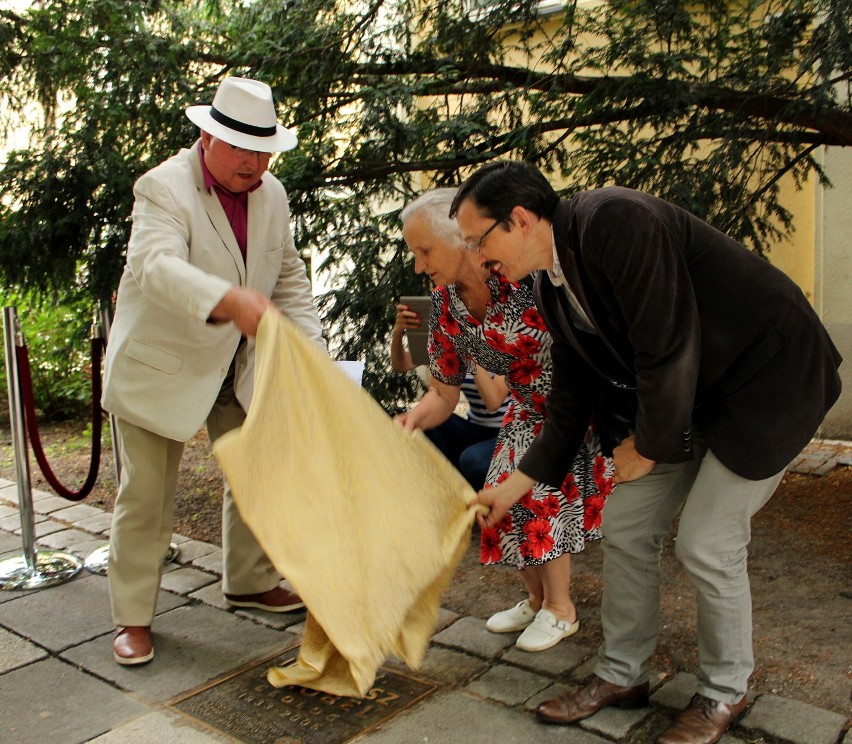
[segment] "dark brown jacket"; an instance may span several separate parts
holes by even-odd
[[[549,420],[524,457],[519,469],[536,479],[555,485],[562,482],[601,394],[613,381],[636,389],[636,447],[642,455],[659,462],[674,463],[691,459],[693,422],[703,430],[709,447],[725,466],[746,479],[760,480],[783,470],[812,437],[841,390],[837,368],[842,360],[804,294],[785,274],[695,216],[654,196],[615,186],[582,193],[559,204],[552,220],[556,247],[565,276],[600,335],[579,332],[569,318],[565,289],[553,285],[546,272],[540,272],[535,283],[536,302],[553,338],[554,378],[548,404]]]

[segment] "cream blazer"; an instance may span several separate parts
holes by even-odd
[[[233,323],[208,323],[209,314],[232,286],[246,286],[265,294],[309,339],[325,348],[305,266],[293,243],[287,194],[282,184],[268,172],[264,173],[261,186],[249,194],[247,260],[245,264],[218,196],[205,190],[197,142],[140,177],[134,187],[135,202],[126,265],[119,286],[115,315],[108,340],[104,372],[103,407],[115,416],[167,438],[183,442],[195,435],[209,414],[238,347],[241,333]],[[236,356],[234,393],[246,411],[249,407],[253,390],[255,340],[250,338]]]

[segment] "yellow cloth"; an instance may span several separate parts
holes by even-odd
[[[298,658],[291,666],[269,669],[268,680],[277,687],[296,684],[340,695],[362,696],[370,689],[379,667],[391,652],[417,669],[436,625],[441,596],[468,544],[475,513],[473,489],[421,432],[406,433],[381,407],[287,319],[274,312],[265,313],[257,334],[257,374],[253,402],[244,426],[221,437],[214,447],[242,516],[278,570],[286,576],[306,604],[309,612]]]

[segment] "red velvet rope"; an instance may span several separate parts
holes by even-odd
[[[64,486],[54,474],[47,460],[40,440],[34,402],[28,350],[26,345],[16,347],[21,392],[26,420],[26,426],[32,446],[34,455],[45,478],[57,494],[69,500],[80,501],[90,494],[97,478],[100,460],[102,419],[100,403],[101,395],[101,361],[103,345],[103,339],[95,338],[91,340],[92,374],[92,451],[88,475],[82,487],[76,492]]]

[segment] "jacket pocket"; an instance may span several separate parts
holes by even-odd
[[[125,352],[127,356],[133,359],[165,373],[172,375],[177,374],[182,366],[182,359],[168,352],[135,339],[130,339]]]

